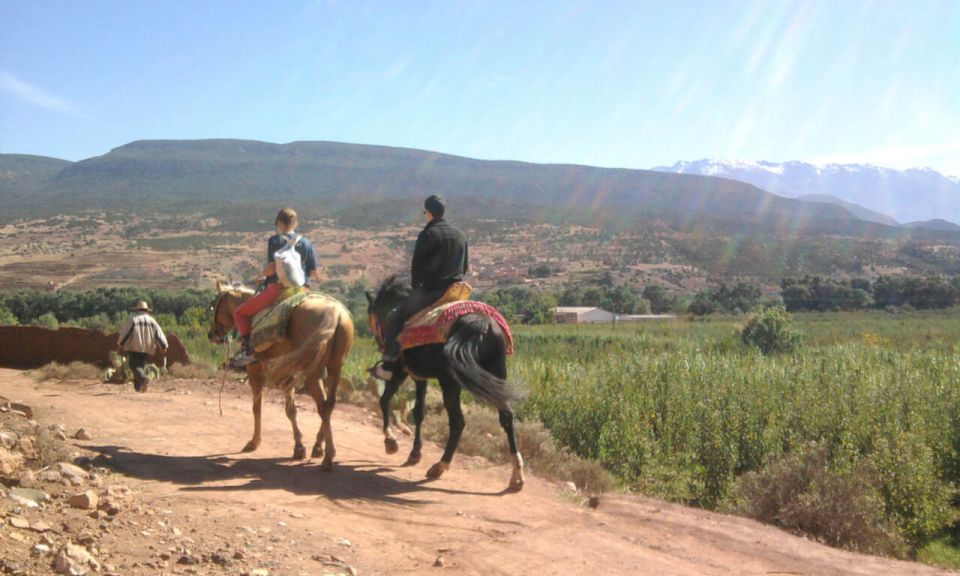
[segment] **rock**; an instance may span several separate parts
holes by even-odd
[[[22,403],[16,402],[10,402],[9,407],[11,411],[19,413],[31,421],[33,418],[33,412],[32,408],[28,405]]]
[[[94,492],[90,490],[72,495],[68,500],[68,504],[72,507],[87,510],[93,510],[97,508],[99,503],[99,496]]]
[[[9,524],[15,528],[24,529],[28,529],[30,525],[29,521],[25,518],[17,516],[9,517]]]
[[[57,573],[67,576],[83,576],[92,570],[99,570],[100,566],[98,561],[83,547],[70,543],[66,543],[58,552],[54,561],[54,568]]]
[[[45,556],[50,553],[51,549],[49,545],[41,543],[37,543],[31,550],[31,556],[36,557],[41,557]]]
[[[18,441],[18,447],[21,453],[28,459],[35,459],[37,456],[37,452],[35,446],[34,441],[31,437],[21,436]]]
[[[49,501],[50,497],[44,492],[40,490],[18,487],[9,489],[8,495],[11,499],[20,504],[29,508],[38,508],[43,503]]]
[[[87,472],[78,466],[64,462],[60,462],[55,467],[62,475],[66,479],[73,484],[81,484],[89,478],[89,476]]]
[[[446,564],[445,560],[443,556],[438,556],[435,561],[433,567],[443,568]]]
[[[81,428],[73,435],[73,438],[78,440],[87,441],[93,439],[90,435],[85,429]]]
[[[40,481],[44,482],[55,483],[60,483],[63,481],[63,477],[61,473],[55,470],[48,469],[42,471],[38,473],[37,477]]]
[[[19,477],[19,485],[22,487],[31,487],[35,485],[36,481],[36,477],[32,470],[27,469],[22,471]]]
[[[2,430],[0,433],[0,446],[9,450],[13,450],[16,446],[18,441],[18,435],[12,432]]]
[[[0,447],[0,476],[13,477],[17,474],[23,464],[23,455],[13,452],[5,447]]]

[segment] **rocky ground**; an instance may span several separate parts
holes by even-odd
[[[245,575],[419,574],[939,574],[935,568],[835,550],[755,522],[627,495],[604,495],[596,508],[567,488],[533,478],[519,495],[505,491],[510,471],[475,458],[459,457],[442,480],[426,481],[423,473],[440,455],[437,446],[427,446],[420,466],[401,466],[406,454],[385,455],[376,415],[354,406],[338,407],[334,426],[339,461],[334,473],[321,473],[315,461],[293,461],[290,428],[276,397],[269,397],[264,407],[264,442],[255,454],[237,454],[253,428],[245,389],[228,385],[220,416],[216,385],[186,381],[156,381],[147,394],[136,394],[128,388],[86,381],[38,382],[20,371],[0,371],[0,574],[208,574]],[[314,409],[303,401],[299,421],[308,440],[320,425]]]

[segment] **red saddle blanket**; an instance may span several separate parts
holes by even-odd
[[[456,301],[441,305],[417,314],[405,323],[403,330],[398,338],[399,343],[402,350],[430,344],[441,344],[446,342],[449,331],[454,322],[463,316],[471,314],[483,314],[493,318],[501,329],[506,340],[507,354],[512,354],[514,349],[512,333],[506,320],[498,310],[484,303],[473,301]]]

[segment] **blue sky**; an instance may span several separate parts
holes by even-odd
[[[702,158],[867,162],[890,167],[927,166],[960,176],[960,2],[954,0],[762,2],[514,1],[313,1],[84,1],[0,0],[0,151],[83,159],[136,139],[231,137],[270,141],[327,140],[415,147],[475,157],[640,168]]]

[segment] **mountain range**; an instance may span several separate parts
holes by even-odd
[[[299,142],[280,144],[244,140],[135,141],[103,155],[76,162],[18,155],[0,155],[0,200],[7,218],[87,210],[150,210],[162,212],[205,211],[222,215],[236,209],[249,213],[248,206],[277,206],[290,203],[317,213],[338,215],[354,224],[375,225],[403,220],[419,208],[419,199],[438,192],[457,202],[459,214],[473,217],[631,225],[638,220],[665,221],[677,226],[695,226],[704,221],[749,227],[783,229],[854,228],[864,223],[842,206],[783,198],[746,183],[720,178],[651,171],[479,160],[420,150],[329,142]]]
[[[875,214],[866,219],[889,224],[893,223],[883,216],[914,225],[936,219],[960,222],[960,178],[947,176],[928,168],[897,170],[862,164],[830,164],[822,166],[801,162],[776,163],[763,161],[751,162],[704,159],[690,162],[682,161],[670,166],[658,166],[654,170],[679,174],[706,175],[727,178],[749,183],[773,193],[790,198],[814,199],[819,202],[829,201],[824,197],[829,196],[845,203],[855,205]],[[867,216],[868,212],[862,212],[860,216]]]

